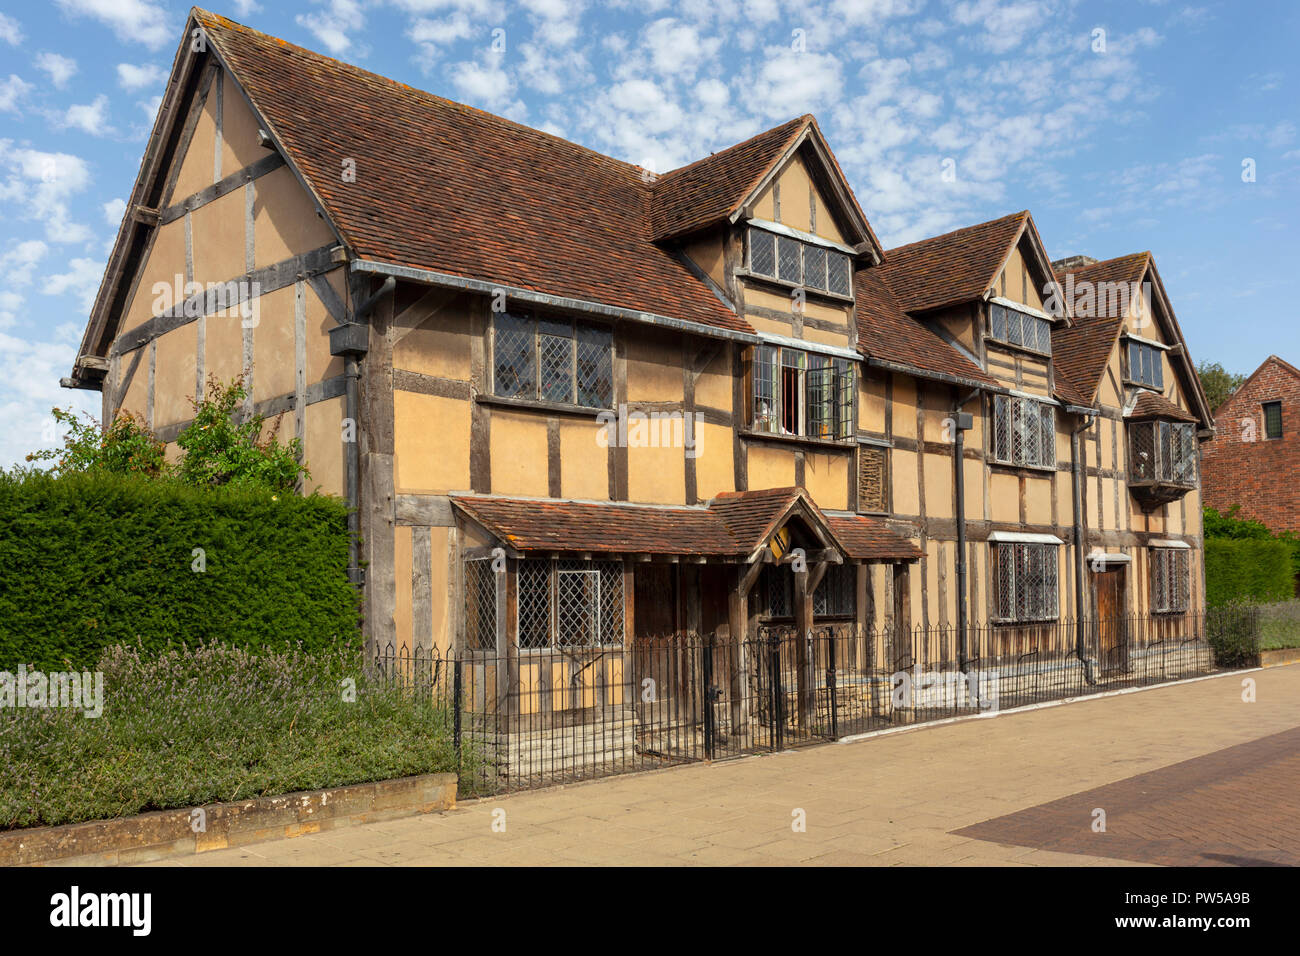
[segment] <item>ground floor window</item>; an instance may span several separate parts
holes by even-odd
[[[813,593],[813,614],[817,617],[853,617],[856,612],[856,566],[850,564],[830,565]],[[770,618],[785,618],[794,616],[794,573],[786,566],[769,566],[764,570],[760,594],[764,600],[763,615]]]
[[[465,639],[467,648],[474,650],[494,650],[497,646],[497,627],[499,602],[504,584],[504,575],[496,572],[492,558],[466,560],[465,567],[464,591]]]
[[[535,559],[523,559],[518,562],[518,638],[520,648],[573,647],[620,645],[623,641],[625,612],[623,564],[616,561],[595,561]]]
[[[1188,611],[1190,574],[1189,569],[1189,549],[1156,548],[1151,550],[1151,608],[1154,613],[1178,613]]]
[[[1058,545],[1033,543],[999,543],[994,546],[996,576],[994,584],[996,615],[1001,622],[1027,622],[1055,620],[1059,615],[1058,566]]]

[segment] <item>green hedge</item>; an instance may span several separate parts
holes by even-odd
[[[106,646],[127,643],[151,652],[178,645],[221,641],[254,651],[299,645],[307,651],[358,640],[356,594],[347,577],[348,547],[345,504],[323,495],[306,497],[245,488],[195,488],[172,482],[91,473],[61,476],[0,474],[0,671],[25,663],[48,669],[93,666]],[[204,550],[206,570],[193,571],[196,547]]]
[[[1221,538],[1207,537],[1205,541],[1205,556],[1207,605],[1215,607],[1236,603],[1265,603],[1286,600],[1294,594],[1290,545],[1286,542],[1274,539]]]

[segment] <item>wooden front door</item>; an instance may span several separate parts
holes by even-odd
[[[1107,565],[1105,570],[1093,572],[1094,595],[1098,632],[1099,659],[1102,675],[1126,674],[1128,667],[1128,636],[1124,597],[1125,591],[1126,565]]]

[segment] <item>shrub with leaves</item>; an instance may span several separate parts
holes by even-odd
[[[0,709],[0,829],[62,824],[435,772],[457,770],[448,700],[440,692],[369,678],[363,673],[361,649],[351,646],[310,653],[298,648],[256,655],[221,643],[152,654],[130,645],[106,648],[96,668],[103,673],[103,713],[95,719],[69,709]],[[472,773],[480,760],[467,750],[460,765]]]
[[[45,449],[25,456],[28,462],[51,462],[51,472],[59,475],[90,471],[98,471],[121,475],[161,476],[166,468],[164,443],[158,440],[135,415],[129,412],[120,412],[107,427],[103,427],[92,417],[82,420],[72,412],[54,408],[51,413],[58,424],[67,426],[63,447],[56,449]]]
[[[267,429],[265,416],[254,415],[241,419],[238,412],[248,393],[240,378],[227,386],[210,377],[205,400],[194,403],[194,420],[178,435],[177,444],[184,453],[176,467],[176,476],[185,483],[195,485],[247,484],[288,492],[294,490],[300,478],[308,478],[309,472],[301,463],[303,447],[296,437],[283,446],[278,439],[280,416]]]

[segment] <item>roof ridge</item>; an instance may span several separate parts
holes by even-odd
[[[760,131],[747,138],[708,155],[697,159],[659,175],[653,185],[657,187],[674,177],[702,164],[720,158],[784,127],[793,124],[800,124],[800,129],[814,118],[811,114],[803,114],[799,116]]]
[[[994,218],[983,222],[961,227],[888,249],[886,253],[894,253],[926,243],[997,224],[1012,219],[1023,219],[1030,216],[1028,209]]]
[[[308,56],[334,64],[339,68],[363,78],[377,80],[383,84],[434,100],[442,105],[481,116],[491,122],[507,126],[513,129],[552,140],[618,166],[631,175],[632,179],[644,188],[648,186],[640,176],[641,166],[598,151],[572,140],[491,112],[391,78],[374,71],[320,52],[201,8],[193,7],[191,13],[201,20],[206,17],[225,29],[254,34],[283,47],[298,51]]]

